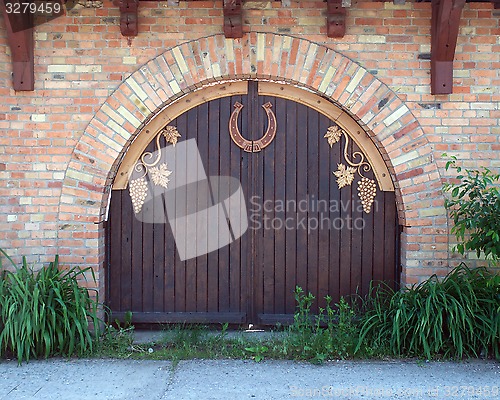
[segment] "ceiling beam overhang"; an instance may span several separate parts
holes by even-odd
[[[15,91],[34,91],[34,49],[33,26],[33,16],[29,13],[8,14],[6,10],[4,1],[0,0],[0,9],[3,15],[4,20],[7,32],[7,38],[11,53],[13,87]],[[12,4],[20,1],[18,0],[12,0]]]
[[[345,0],[327,0],[327,36],[331,38],[341,38],[345,35],[346,29],[345,16],[346,18],[346,9],[344,6],[344,4],[348,5]]]
[[[138,36],[138,0],[119,0],[120,18],[120,29],[123,36]]]
[[[225,37],[228,38],[243,38],[243,31],[242,4],[242,0],[224,0],[223,4],[224,24],[223,28]]]
[[[432,0],[431,42],[431,94],[451,94],[453,87],[453,63],[458,35],[461,15],[465,0]]]

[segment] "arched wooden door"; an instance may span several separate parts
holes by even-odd
[[[356,143],[325,114],[296,101],[269,95],[259,95],[258,82],[249,82],[247,94],[220,98],[203,103],[179,116],[167,125],[176,127],[181,136],[178,142],[195,138],[204,168],[208,176],[231,176],[239,180],[245,197],[248,217],[248,230],[232,243],[210,253],[183,261],[179,258],[171,227],[168,223],[143,223],[136,218],[128,189],[113,190],[107,227],[107,303],[116,319],[123,318],[125,312],[132,311],[134,322],[154,323],[173,322],[214,323],[218,322],[272,324],[291,321],[295,309],[294,290],[297,285],[317,296],[313,311],[324,304],[323,297],[330,294],[335,302],[342,296],[367,293],[371,280],[382,280],[394,285],[398,279],[398,228],[394,192],[381,190],[371,164]],[[268,102],[275,117],[276,133],[259,152],[246,151],[232,139],[229,124],[232,114],[235,121],[235,103],[243,105],[237,117],[238,130],[246,140],[256,143],[273,122],[262,106]],[[144,151],[155,151],[154,139]]]

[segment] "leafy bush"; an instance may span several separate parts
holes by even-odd
[[[447,275],[442,281],[434,275],[422,283],[396,291],[388,287],[380,287],[373,290],[365,305],[366,309],[361,322],[360,334],[356,351],[362,346],[385,348],[394,356],[424,356],[429,359],[436,356],[459,358],[466,356],[478,356],[483,352],[490,352],[500,359],[500,278],[490,273],[484,268],[469,269],[465,264],[461,264]]]
[[[456,246],[456,250],[462,255],[467,251],[476,251],[478,258],[482,252],[488,258],[498,260],[500,256],[500,194],[499,190],[500,174],[494,174],[488,169],[483,167],[482,170],[468,170],[456,165],[456,156],[446,163],[446,170],[452,168],[456,170],[458,179],[461,183],[444,185],[444,190],[451,193],[451,199],[446,200],[445,205],[449,210],[455,224],[451,231],[461,243]]]
[[[347,358],[353,356],[359,334],[359,330],[356,321],[355,306],[342,297],[338,303],[332,306],[332,299],[329,295],[325,297],[327,307],[319,309],[319,314],[315,316],[311,314],[310,308],[315,299],[311,293],[305,294],[302,288],[296,286],[295,295],[297,306],[293,324],[288,329],[289,335],[285,341],[284,346],[287,351],[287,355],[299,359],[304,359],[319,363],[331,358]]]
[[[82,269],[75,267],[68,270],[59,270],[58,257],[46,267],[34,272],[28,265],[24,256],[21,267],[17,267],[10,257],[1,248],[0,250],[16,269],[12,272],[4,270],[0,276],[0,357],[11,352],[17,357],[19,363],[32,357],[47,357],[55,354],[69,356],[75,353],[81,355],[92,347],[93,339],[89,329],[92,322],[95,330],[99,328],[99,322],[97,316],[98,302],[90,297],[89,290],[78,285],[78,281],[90,268]],[[0,271],[2,266],[0,261]]]

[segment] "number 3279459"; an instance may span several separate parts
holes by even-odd
[[[5,2],[5,9],[7,14],[23,14],[44,15],[48,15],[59,14],[62,10],[62,6],[60,2],[47,0],[48,1],[39,1],[17,2]]]

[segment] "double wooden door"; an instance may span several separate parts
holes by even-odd
[[[182,261],[176,249],[175,239],[169,223],[143,223],[136,217],[128,190],[116,190],[112,193],[107,231],[107,303],[115,318],[123,318],[125,312],[132,311],[134,322],[155,323],[177,322],[274,324],[291,322],[295,308],[294,290],[297,286],[316,295],[313,311],[324,304],[324,296],[329,295],[337,302],[341,296],[367,293],[371,280],[397,282],[398,232],[394,191],[371,190],[375,196],[368,212],[364,209],[357,182],[363,178],[344,158],[362,151],[344,135],[340,136],[329,130],[336,123],[322,113],[295,101],[271,96],[259,96],[256,82],[249,82],[248,94],[221,98],[204,103],[184,113],[169,124],[176,127],[181,136],[179,140],[195,139],[204,168],[208,176],[230,176],[239,179],[246,201],[248,228],[244,234],[228,245],[204,255]],[[246,151],[237,144],[229,124],[232,115],[237,122],[238,130],[249,143],[256,143],[274,122],[277,130],[260,151]],[[373,170],[362,171],[366,181],[376,182]],[[154,139],[145,151],[155,151]],[[243,105],[235,119],[236,103]],[[328,142],[327,132],[337,141]],[[267,110],[261,106],[270,103]]]

